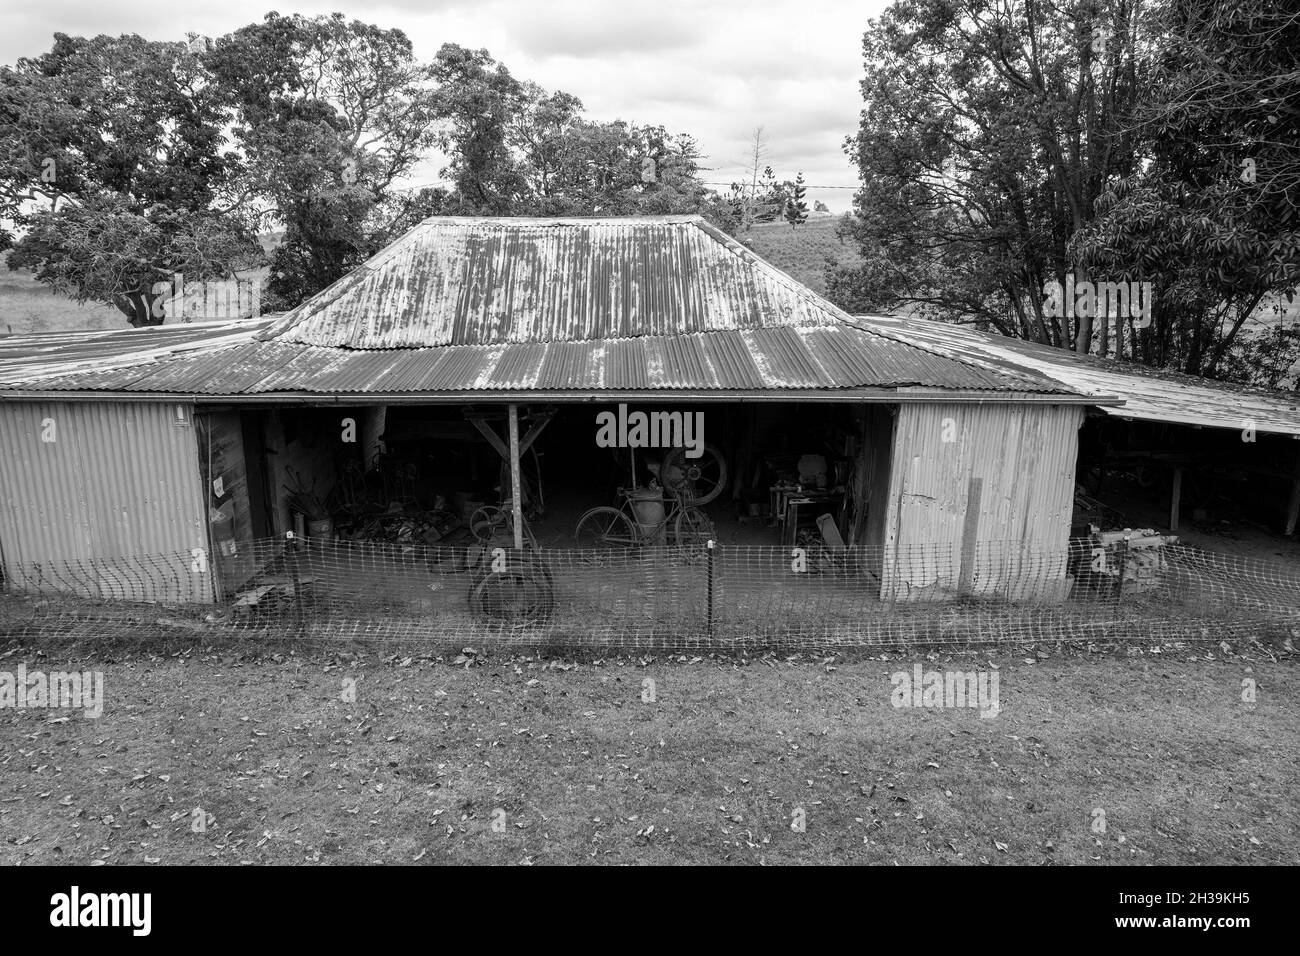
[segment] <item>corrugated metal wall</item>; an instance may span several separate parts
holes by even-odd
[[[0,551],[3,555],[6,584],[17,587],[78,592],[90,596],[174,602],[211,601],[213,589],[192,406],[185,406],[186,425],[173,424],[174,404],[44,402],[40,403],[0,403]]]
[[[1079,426],[1085,412],[1081,406],[1027,405],[904,404],[900,408],[896,423],[884,544],[886,556],[881,597],[887,600],[925,600],[949,598],[962,591],[974,595],[998,595],[1014,599],[1059,597],[1063,592],[1066,552],[1072,513]],[[978,508],[968,516],[971,494],[979,494]]]

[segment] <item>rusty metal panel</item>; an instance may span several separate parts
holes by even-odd
[[[487,389],[525,389],[535,386],[546,351],[546,346],[541,343],[524,343],[505,348],[484,382],[483,387]]]
[[[212,600],[212,580],[192,406],[183,406],[186,425],[172,424],[176,408],[169,403],[0,403],[0,546],[8,582],[14,587],[48,590],[78,589],[87,596],[163,602],[204,602]]]
[[[1078,430],[1084,411],[1079,405],[919,404],[903,403],[896,417],[885,533],[886,567],[883,596],[891,600],[929,600],[955,596],[961,574],[963,534],[969,522],[980,566],[972,570],[973,593],[1020,598],[1060,598],[1063,594],[1066,549],[1072,517]],[[972,478],[982,484],[978,510],[969,510]],[[1026,562],[1039,562],[1059,555],[1060,561],[1045,572],[1041,566],[1026,567]]]
[[[910,386],[1023,393],[1068,392],[1058,382],[1011,364],[957,354],[901,327],[857,322],[695,215],[612,219],[435,218],[425,221],[358,268],[283,317],[252,323],[220,323],[209,328],[124,336],[140,346],[133,352],[96,334],[92,344],[106,344],[108,358],[61,367],[18,348],[9,367],[0,342],[0,390],[6,367],[31,391],[112,391],[212,397],[301,393],[354,395],[477,391],[505,395],[521,390],[780,390]],[[75,347],[62,337],[55,348]]]
[[[604,384],[606,388],[630,390],[650,387],[644,343],[642,339],[628,338],[607,341],[605,351],[605,373]]]
[[[289,312],[267,335],[306,345],[376,349],[607,339],[783,325],[831,324],[841,320],[843,313],[733,241],[722,241],[697,216],[602,219],[433,218],[421,224],[355,271],[351,283],[338,283]]]
[[[117,373],[103,376],[103,380],[118,388],[123,381],[128,383],[148,374],[144,367],[158,358],[171,356],[191,350],[223,347],[248,341],[271,324],[272,318],[266,319],[174,324],[138,329],[125,328],[105,331],[52,332],[0,337],[0,385],[14,385],[36,377],[55,378],[71,374]],[[49,388],[55,389],[65,387],[57,382]]]
[[[347,350],[318,348],[290,348],[295,357],[247,390],[251,394],[280,391],[296,391],[329,390],[336,374],[346,365],[350,354]],[[213,379],[212,385],[215,390],[222,384]],[[271,343],[256,343],[258,348]]]
[[[724,388],[745,389],[761,389],[765,384],[757,368],[752,351],[739,334],[711,334],[701,336],[703,347],[718,380]]]
[[[1030,382],[1040,392],[1045,381],[1060,389],[1099,398],[1099,408],[1109,416],[1241,430],[1249,420],[1260,433],[1300,435],[1300,393],[1251,388],[1143,366],[1136,363],[1089,355],[978,331],[968,326],[927,320],[909,316],[865,316],[854,317],[854,323],[945,354],[967,365],[987,368],[1003,379]],[[1124,404],[1107,401],[1118,397]]]
[[[816,361],[800,336],[791,328],[771,328],[748,331],[743,334],[757,356],[762,356],[760,367],[770,387],[810,388],[829,387],[846,383],[837,382],[829,376]]]

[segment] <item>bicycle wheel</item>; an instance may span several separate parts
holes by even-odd
[[[680,547],[705,547],[708,541],[716,538],[714,524],[701,509],[689,506],[680,509],[674,521],[673,528],[674,543]]]
[[[500,507],[490,505],[478,508],[470,517],[470,529],[476,540],[482,543],[489,542],[502,530],[510,527],[511,514]]]
[[[515,561],[506,571],[489,572],[471,587],[470,604],[472,612],[479,617],[508,624],[542,623],[549,619],[554,608],[554,592],[548,571],[527,561]]]
[[[604,506],[591,509],[582,515],[577,524],[575,532],[575,540],[580,548],[589,549],[600,549],[629,548],[641,543],[637,528],[633,523],[621,510],[612,507]]]

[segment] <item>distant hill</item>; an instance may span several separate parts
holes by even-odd
[[[852,242],[841,243],[835,234],[837,218],[834,214],[811,215],[804,225],[792,227],[785,221],[755,225],[749,232],[738,233],[737,238],[757,254],[820,294],[825,294],[826,288],[824,273],[828,256],[843,265],[855,265],[861,261]]]

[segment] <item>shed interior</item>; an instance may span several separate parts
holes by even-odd
[[[657,544],[790,545],[844,548],[883,544],[893,406],[787,402],[622,404],[585,402],[523,405],[518,408],[521,509],[527,542],[548,549],[601,546],[588,536],[578,541],[579,521],[592,508],[617,508],[627,517],[606,545]],[[217,406],[198,413],[200,469],[208,491],[214,555],[225,594],[237,592],[259,569],[246,542],[285,535],[421,546],[469,546],[509,540],[513,531],[507,405],[413,404],[357,407]],[[652,426],[636,435],[637,412]]]

